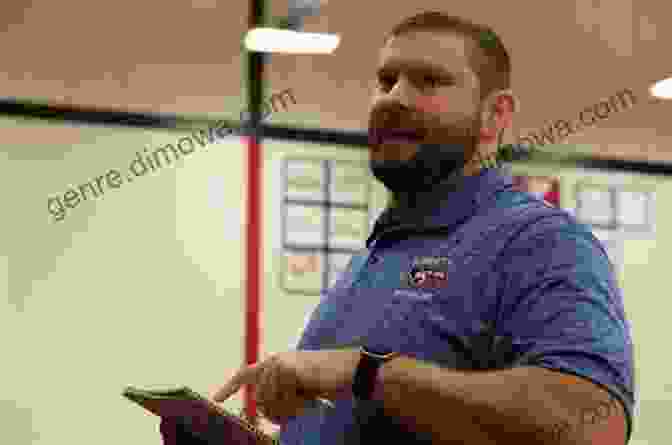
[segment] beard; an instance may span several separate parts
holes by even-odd
[[[377,150],[385,150],[380,143],[385,137],[385,132],[401,132],[407,135],[414,135],[418,148],[409,160],[387,159],[369,159],[369,167],[371,172],[388,190],[394,193],[427,191],[437,184],[450,177],[461,174],[464,167],[473,156],[478,146],[479,122],[476,114],[450,124],[442,124],[435,122],[410,123],[406,125],[397,118],[397,122],[390,120],[382,125],[371,125],[372,144],[376,144]],[[377,116],[373,112],[371,117]]]

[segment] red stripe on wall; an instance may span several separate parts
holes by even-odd
[[[255,364],[259,358],[260,328],[259,324],[261,268],[262,249],[261,236],[261,176],[262,166],[261,147],[258,139],[254,137],[248,137],[247,182],[248,188],[247,197],[246,270],[246,309],[245,332],[245,364]],[[254,387],[249,385],[245,387],[244,400],[246,417],[256,423],[256,402],[254,398]]]

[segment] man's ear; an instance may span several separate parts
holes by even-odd
[[[511,128],[513,115],[520,110],[520,106],[518,98],[513,93],[511,89],[494,91],[488,95],[483,102],[483,106],[481,114],[482,124],[482,128],[488,128],[496,132],[504,128]]]

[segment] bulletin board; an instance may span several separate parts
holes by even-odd
[[[641,185],[601,182],[586,178],[575,183],[574,188],[574,206],[573,211],[577,220],[590,226],[594,234],[603,244],[613,264],[621,271],[624,261],[624,241],[638,239],[655,239],[655,194],[653,189]]]
[[[311,295],[319,294],[333,285],[338,275],[344,270],[351,256],[364,248],[369,232],[371,216],[371,177],[366,165],[360,162],[313,159],[287,158],[283,164],[282,217],[282,240],[283,260],[280,273],[281,287],[288,293]]]

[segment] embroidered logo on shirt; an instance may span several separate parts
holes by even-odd
[[[401,274],[401,280],[404,285],[416,288],[441,288],[447,286],[447,267],[452,262],[446,257],[414,257],[410,272]]]
[[[413,257],[413,266],[441,267],[444,267],[452,263],[448,257],[442,256],[433,257],[429,256],[427,257]]]

